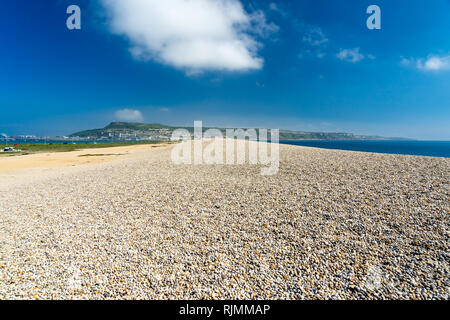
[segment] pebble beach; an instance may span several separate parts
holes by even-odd
[[[172,146],[145,149],[133,155],[107,162],[52,168],[33,168],[0,174],[0,299],[450,299],[450,219],[450,159],[413,156],[380,154],[280,145],[280,166],[278,175],[262,176],[258,165],[174,165],[170,158]]]

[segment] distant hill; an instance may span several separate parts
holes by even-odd
[[[165,125],[159,124],[152,124],[138,123],[118,122],[112,122],[107,126],[103,129],[130,129],[138,131],[140,130],[157,129],[168,128],[172,128],[170,127]]]
[[[194,127],[178,127],[159,124],[132,123],[126,122],[113,122],[103,128],[86,130],[74,133],[68,136],[90,139],[111,140],[123,139],[126,140],[134,139],[153,140],[166,140],[170,139],[172,132],[177,129],[181,128],[186,129],[193,134]],[[351,133],[314,132],[310,132],[286,130],[280,130],[280,140],[383,140],[390,139],[377,136],[367,136],[355,135]],[[224,135],[226,129],[222,128],[213,128],[222,131]],[[212,128],[204,127],[203,130],[205,131]]]

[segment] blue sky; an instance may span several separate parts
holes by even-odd
[[[44,0],[36,1],[19,0],[4,2],[0,11],[0,111],[0,133],[10,134],[64,135],[78,130],[104,126],[114,120],[157,122],[174,125],[192,125],[194,120],[203,120],[205,125],[229,127],[242,126],[317,131],[333,131],[428,139],[450,140],[450,0],[394,0],[305,0],[301,1],[175,0],[162,1],[122,0]],[[71,3],[81,7],[82,30],[68,30],[66,26],[66,9]],[[366,8],[373,3],[381,8],[381,30],[368,30]]]

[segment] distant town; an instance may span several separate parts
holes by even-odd
[[[19,141],[22,143],[27,143],[51,141],[56,143],[97,142],[134,141],[170,141],[174,130],[181,128],[186,129],[193,135],[194,127],[178,127],[159,124],[132,123],[124,122],[113,122],[103,128],[86,130],[78,132],[65,136],[43,136],[25,135],[9,136],[6,134],[0,134],[0,141],[7,142]],[[286,130],[280,130],[280,140],[389,140],[394,138],[387,138],[376,136],[365,136],[348,133],[309,132]],[[220,128],[214,128],[221,130],[224,134],[226,129]],[[203,128],[204,131],[212,128]]]

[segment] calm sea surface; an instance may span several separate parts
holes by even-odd
[[[386,140],[370,140],[366,141],[358,140],[341,141],[331,140],[296,140],[292,141],[286,140],[279,143],[285,144],[320,148],[344,150],[368,152],[394,154],[415,155],[450,158],[450,141],[408,141],[404,140],[400,141]]]

